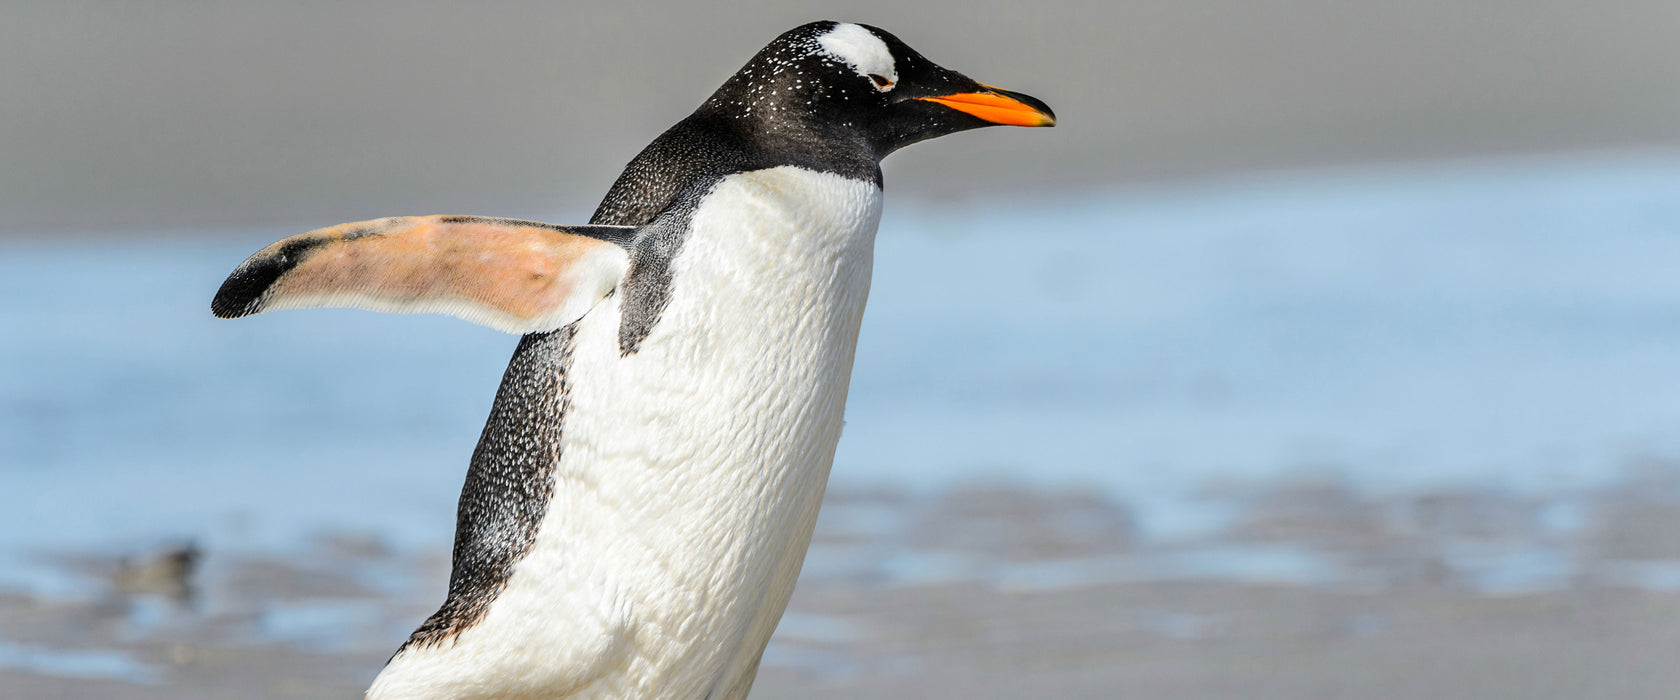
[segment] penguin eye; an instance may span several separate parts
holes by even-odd
[[[875,74],[869,74],[868,77],[874,82],[877,87],[884,89],[890,88],[893,86],[893,82],[889,79],[881,75]]]

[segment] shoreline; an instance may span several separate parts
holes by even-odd
[[[1072,178],[1053,187],[1043,182],[1026,188],[982,184],[972,188],[900,186],[893,179],[897,174],[891,160],[887,165],[890,208],[899,211],[961,210],[980,203],[1014,200],[1029,205],[1049,201],[1081,201],[1188,193],[1220,187],[1264,187],[1281,183],[1322,182],[1376,178],[1403,179],[1429,174],[1458,175],[1480,171],[1506,172],[1518,176],[1576,166],[1594,167],[1643,162],[1666,164],[1680,161],[1680,140],[1669,142],[1461,152],[1457,151],[1401,157],[1293,161],[1241,166],[1233,164],[1187,169],[1181,172],[1148,172],[1128,177]],[[158,218],[124,224],[55,223],[30,226],[0,219],[0,254],[10,245],[44,243],[69,245],[123,238],[141,240],[152,237],[194,239],[242,233],[270,235],[300,232],[299,226],[324,225],[332,211],[317,214],[307,213],[278,217],[237,217],[212,221]],[[569,209],[528,204],[512,207],[535,219],[585,220],[594,202]],[[371,204],[341,213],[332,223],[394,215]]]

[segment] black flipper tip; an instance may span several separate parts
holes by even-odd
[[[271,249],[260,252],[245,261],[223,282],[211,303],[211,311],[217,318],[232,319],[251,315],[262,311],[264,296],[279,279],[298,265],[312,249],[324,242],[315,238],[286,242],[275,250]]]
[[[211,310],[216,317],[227,319],[237,318],[250,315],[259,311],[261,297],[279,276],[280,272],[274,265],[256,265],[252,266],[242,266],[224,281],[211,302]]]

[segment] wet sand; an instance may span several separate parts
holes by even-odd
[[[1087,493],[1030,491],[1007,485],[969,485],[927,495],[840,489],[831,493],[800,587],[766,655],[753,698],[857,697],[1488,698],[1671,697],[1680,677],[1680,547],[1670,535],[1680,523],[1680,472],[1667,465],[1646,465],[1614,488],[1539,496],[1467,491],[1371,495],[1326,477],[1211,488],[1206,497],[1230,509],[1226,522],[1204,533],[1164,539],[1135,531],[1126,506]],[[439,600],[447,566],[444,552],[396,552],[367,537],[332,536],[288,557],[207,552],[183,591],[166,576],[135,576],[158,559],[131,560],[126,569],[110,555],[55,556],[52,565],[89,583],[88,595],[48,599],[11,594],[0,597],[0,698],[81,698],[356,697],[407,631]]]

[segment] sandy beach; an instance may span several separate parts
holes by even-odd
[[[1338,482],[1304,478],[1208,494],[1238,508],[1230,527],[1197,539],[1147,543],[1128,536],[1130,516],[1119,504],[1076,492],[1047,492],[1004,484],[974,484],[924,496],[880,490],[832,492],[798,592],[766,655],[754,698],[1110,698],[1665,698],[1680,679],[1671,656],[1680,635],[1680,550],[1656,523],[1680,523],[1680,467],[1654,463],[1636,468],[1622,487],[1537,501],[1499,493],[1441,492],[1373,500]],[[295,557],[265,559],[204,553],[200,569],[177,590],[165,579],[123,590],[116,560],[68,557],[58,565],[95,583],[88,599],[72,601],[0,596],[0,698],[355,698],[407,630],[440,597],[447,552],[396,552],[373,538],[332,534]],[[1581,509],[1580,522],[1561,521],[1559,508]]]
[[[490,214],[523,217],[590,210],[621,168],[646,142],[693,109],[771,37],[816,18],[879,24],[942,65],[1049,101],[1061,118],[1052,131],[991,129],[905,150],[885,163],[892,193],[956,201],[1087,188],[1095,184],[1318,166],[1680,143],[1680,47],[1672,40],[1680,9],[1668,0],[1605,2],[1388,3],[1327,0],[1291,3],[1052,0],[1034,3],[773,2],[750,0],[706,4],[517,2],[471,5],[363,0],[341,3],[122,4],[79,2],[18,4],[0,27],[0,130],[0,231],[122,230],[300,221],[327,223],[409,213]]]

